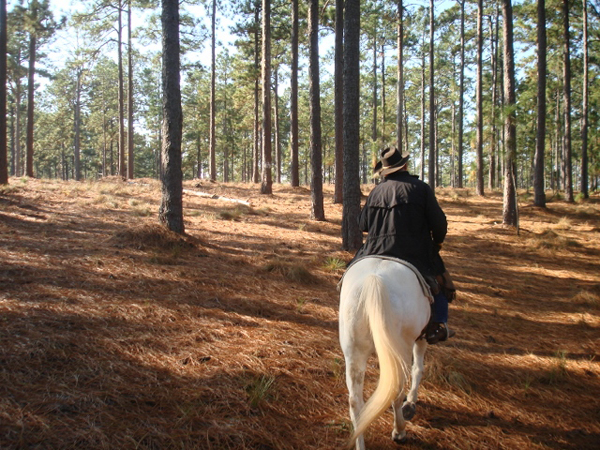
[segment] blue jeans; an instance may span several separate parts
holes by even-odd
[[[439,293],[434,296],[434,302],[432,306],[433,322],[438,323],[447,323],[448,319],[448,300],[444,293],[440,291]]]

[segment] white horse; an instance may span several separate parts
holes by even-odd
[[[392,435],[394,442],[401,443],[406,440],[406,420],[410,420],[415,414],[418,389],[423,372],[423,362],[427,344],[425,339],[418,339],[429,322],[431,311],[430,305],[431,295],[422,278],[410,267],[390,258],[380,257],[364,257],[350,266],[343,277],[340,298],[339,325],[340,342],[346,364],[346,381],[349,393],[350,416],[354,426],[354,433],[351,439],[359,450],[365,449],[363,431],[392,404],[395,425]],[[374,351],[378,356],[380,371],[379,384],[365,405],[363,395],[363,386],[367,360]],[[412,379],[410,391],[405,395],[412,353]]]

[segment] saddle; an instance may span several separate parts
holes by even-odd
[[[454,284],[453,280],[449,272],[445,271],[443,274],[435,276],[426,276],[425,279],[427,283],[430,288],[433,295],[437,295],[441,290],[447,298],[450,304],[456,297],[456,288]]]
[[[420,272],[416,267],[407,261],[399,258],[385,255],[365,255],[351,261],[348,265],[337,285],[338,292],[340,291],[345,276],[349,268],[359,261],[366,258],[375,258],[385,260],[393,261],[403,265],[411,269],[418,279],[424,295],[428,298],[430,304],[433,304],[433,297],[435,294],[428,280]]]

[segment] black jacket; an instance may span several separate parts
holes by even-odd
[[[354,258],[369,255],[384,255],[397,257],[406,260],[416,266],[424,276],[441,274],[445,269],[438,251],[438,245],[444,241],[447,231],[447,221],[445,215],[439,205],[431,188],[424,182],[404,170],[391,174],[371,192],[361,212],[359,223],[360,229],[368,234],[363,245]]]

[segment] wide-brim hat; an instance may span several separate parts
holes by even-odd
[[[409,157],[409,153],[402,154],[396,147],[389,147],[382,150],[379,161],[374,168],[374,174],[378,174],[379,176],[384,177],[403,168],[407,164]]]

